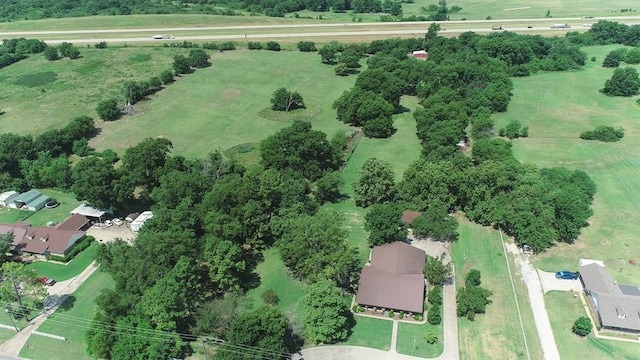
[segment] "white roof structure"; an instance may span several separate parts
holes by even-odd
[[[133,231],[138,232],[145,222],[149,219],[153,217],[153,213],[150,211],[144,211],[130,224],[132,232]]]
[[[72,215],[79,214],[84,216],[96,218],[100,218],[105,214],[113,214],[113,212],[109,210],[99,209],[94,208],[87,204],[83,203],[70,212],[71,214]]]
[[[11,202],[14,198],[18,196],[19,193],[15,191],[7,191],[0,194],[0,206],[7,206],[9,202]]]

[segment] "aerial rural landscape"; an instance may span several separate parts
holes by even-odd
[[[0,0],[0,306],[0,359],[190,359],[402,360],[421,359],[640,359],[640,253],[640,146],[640,5],[637,1],[411,0],[202,0],[38,1]]]

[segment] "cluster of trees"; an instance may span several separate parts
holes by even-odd
[[[64,57],[71,59],[78,59],[81,55],[79,49],[74,45],[70,43],[62,42],[58,47],[48,46],[44,49],[43,54],[46,59],[50,61],[54,61]]]
[[[191,49],[188,56],[180,55],[176,55],[174,58],[173,68],[176,75],[188,74],[192,72],[194,68],[202,68],[210,66],[209,57],[207,53],[203,49]]]
[[[423,148],[421,159],[410,165],[398,184],[389,164],[373,159],[367,160],[353,185],[357,204],[364,207],[380,204],[394,204],[401,209],[424,212],[413,224],[415,234],[442,240],[454,240],[457,236],[457,221],[449,213],[462,209],[468,218],[481,224],[498,226],[521,242],[530,244],[537,253],[551,246],[557,241],[573,243],[592,214],[591,206],[596,185],[583,171],[568,171],[564,168],[539,169],[534,166],[520,164],[513,156],[510,142],[493,137],[492,112],[506,110],[511,94],[510,67],[504,61],[479,53],[488,40],[499,43],[500,37],[491,37],[487,40],[474,34],[464,34],[458,39],[445,39],[431,33],[426,40],[419,39],[374,41],[369,46],[369,52],[376,54],[367,60],[369,67],[359,75],[355,88],[336,101],[339,119],[357,118],[367,109],[376,107],[387,110],[381,114],[391,116],[402,94],[416,94],[422,106],[414,111],[417,124],[417,133]],[[372,208],[368,223],[372,244],[395,241],[399,212],[389,206]],[[458,142],[466,136],[469,124],[474,141],[471,159],[458,150]],[[420,46],[429,49],[430,61],[411,60],[406,54]],[[390,215],[387,227],[381,228],[376,218],[379,212]],[[380,97],[378,101],[360,101],[353,93],[373,98]],[[511,126],[522,137],[527,131],[516,123]],[[556,39],[560,48],[573,47],[561,39]],[[513,56],[520,54],[521,48],[513,47]],[[532,41],[539,38],[525,36],[523,42]],[[377,87],[376,75],[384,78]],[[548,40],[540,38],[542,49]]]
[[[296,349],[303,337],[312,342],[332,343],[346,339],[352,322],[342,293],[353,286],[360,262],[356,249],[347,244],[342,214],[319,209],[319,198],[331,198],[311,190],[314,183],[336,176],[344,142],[341,138],[329,141],[324,133],[312,129],[309,123],[297,122],[265,139],[260,146],[262,165],[247,169],[215,152],[204,159],[188,159],[170,155],[171,143],[166,139],[148,139],[126,151],[118,169],[97,157],[84,158],[75,167],[84,166],[85,179],[77,179],[78,186],[91,178],[93,188],[111,195],[101,199],[114,203],[128,197],[128,203],[150,203],[155,216],[147,222],[133,245],[121,241],[101,246],[97,259],[116,281],[115,290],[106,290],[99,296],[95,326],[87,333],[88,350],[96,357],[119,358],[132,353],[140,354],[140,358],[183,357],[191,352],[189,342],[198,334],[209,334],[227,341],[216,349],[216,359],[245,358],[237,353],[240,346],[260,347],[252,350],[285,355]],[[292,274],[310,285],[302,303],[302,318],[298,322],[269,305],[253,311],[243,294],[260,284],[254,269],[262,257],[262,251],[275,246]],[[150,331],[161,335],[145,338]]]
[[[599,125],[594,130],[586,131],[580,134],[580,138],[586,140],[596,140],[604,142],[616,142],[620,140],[624,137],[624,129],[620,128],[617,129],[609,126]]]
[[[634,47],[640,45],[640,25],[628,25],[613,21],[600,20],[591,27],[587,32],[581,33],[576,31],[567,33],[566,38],[575,44],[588,45],[598,45],[621,44]]]
[[[4,39],[0,47],[0,69],[26,58],[30,54],[34,54],[43,52],[48,47],[43,41],[35,39],[13,38],[15,39]]]
[[[261,42],[251,42],[251,41],[247,43],[247,48],[250,50],[259,50],[266,49],[272,51],[280,51],[281,47],[279,43],[274,41],[271,41],[267,42],[264,46]]]
[[[640,89],[640,80],[639,75],[636,69],[631,67],[624,68],[616,68],[611,78],[606,81],[604,87],[601,92],[607,95],[614,96],[623,96],[628,97],[637,95]]]
[[[622,61],[627,63],[635,65],[640,63],[640,48],[630,48],[632,49],[618,48],[620,49],[613,50],[607,54],[603,62],[603,67],[618,67]]]
[[[522,137],[528,137],[528,127],[523,127],[518,120],[513,119],[504,128],[499,129],[499,136],[504,137],[511,139]]]
[[[492,294],[492,292],[480,286],[481,284],[481,274],[479,270],[475,269],[471,269],[467,274],[465,278],[465,286],[458,289],[456,298],[457,306],[457,315],[460,317],[465,317],[473,322],[476,314],[485,314],[486,306],[492,302],[489,298]]]

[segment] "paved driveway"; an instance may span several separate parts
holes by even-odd
[[[538,269],[537,271],[539,276],[544,293],[552,290],[567,291],[572,291],[579,292],[583,291],[583,287],[581,282],[578,278],[577,280],[558,279],[555,277],[555,273],[542,271]]]

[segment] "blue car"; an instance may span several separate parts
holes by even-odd
[[[578,279],[579,275],[578,273],[567,271],[560,271],[556,273],[556,278],[559,279],[563,279],[574,280]]]

